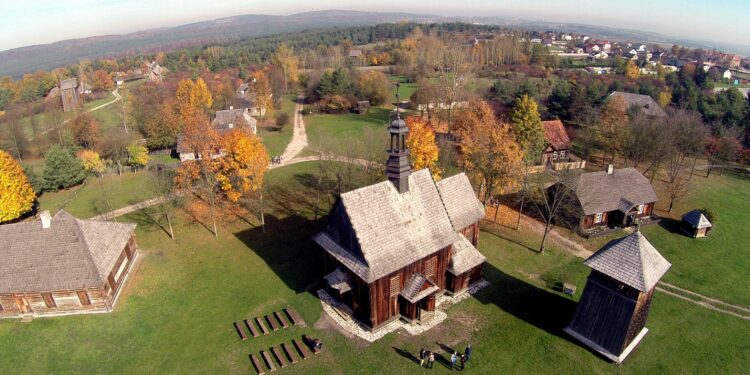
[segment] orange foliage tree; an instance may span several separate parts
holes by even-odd
[[[265,173],[268,169],[269,159],[268,153],[259,137],[241,129],[234,129],[223,136],[221,140],[223,155],[219,160],[217,179],[221,189],[231,202],[235,202],[246,193],[258,191],[262,186]]]
[[[254,98],[253,105],[257,106],[263,115],[264,117],[272,114],[274,110],[272,96],[272,90],[268,76],[263,70],[256,70],[251,75],[249,88]]]
[[[0,150],[0,223],[7,222],[18,218],[32,209],[36,196],[22,168],[9,154],[4,151]]]
[[[203,79],[199,78],[194,82],[189,79],[184,79],[179,82],[175,95],[177,111],[183,121],[188,121],[188,118],[193,116],[197,112],[207,112],[211,107],[213,103],[213,98],[208,88]]]
[[[101,138],[101,133],[98,121],[89,113],[81,113],[70,121],[70,127],[73,138],[77,145],[89,149],[97,145]]]
[[[428,168],[432,174],[434,179],[440,179],[441,172],[437,164],[439,157],[439,149],[435,141],[435,132],[427,122],[422,117],[416,116],[408,116],[405,121],[409,129],[406,140],[406,144],[410,151],[411,161],[414,169],[418,170]]]
[[[105,71],[100,69],[95,71],[91,73],[91,85],[93,90],[98,91],[111,91],[114,87],[114,83],[112,78],[110,74]]]
[[[601,118],[597,126],[597,138],[602,147],[610,152],[613,161],[618,153],[622,152],[627,143],[629,136],[628,121],[629,121],[627,112],[628,110],[627,103],[623,97],[619,96],[615,96],[606,102],[603,108]]]

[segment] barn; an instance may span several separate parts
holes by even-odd
[[[134,235],[135,224],[78,219],[63,211],[59,211],[53,218],[46,210],[40,214],[42,220],[9,224],[0,227],[0,317],[51,316],[86,313],[109,312],[114,308],[137,253],[137,247]]]
[[[314,237],[315,242],[324,249],[328,273],[325,278],[327,289],[348,307],[354,317],[372,330],[399,318],[417,324],[429,321],[434,314],[437,297],[444,293],[461,293],[484,276],[481,270],[486,258],[476,249],[479,235],[478,223],[484,216],[484,208],[478,200],[468,179],[463,173],[435,182],[429,170],[425,169],[412,172],[404,139],[408,129],[403,120],[396,118],[389,128],[391,135],[391,147],[386,168],[388,180],[342,194],[330,213],[325,229]]]
[[[620,363],[629,355],[649,330],[645,327],[655,287],[671,265],[651,244],[640,232],[636,231],[632,234],[610,242],[586,260],[584,264],[592,268],[585,288],[570,324],[564,330],[577,340],[615,362]]]

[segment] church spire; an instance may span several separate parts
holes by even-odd
[[[388,151],[389,156],[386,165],[386,173],[388,178],[395,186],[400,193],[408,192],[409,188],[408,180],[411,170],[411,166],[409,160],[409,152],[405,142],[406,135],[409,131],[404,120],[400,118],[399,95],[399,90],[400,84],[396,83],[396,103],[395,116],[392,116],[392,120],[388,129],[390,136],[390,148]]]

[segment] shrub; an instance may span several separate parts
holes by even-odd
[[[323,97],[319,103],[319,106],[322,112],[329,113],[341,113],[347,111],[349,111],[352,107],[351,103],[347,99],[340,95],[328,95]]]
[[[277,114],[276,119],[276,124],[278,127],[282,127],[288,124],[290,120],[290,116],[286,113],[281,112]]]
[[[700,209],[701,213],[713,224],[714,223],[718,220],[718,216],[716,212],[710,208],[705,207]]]

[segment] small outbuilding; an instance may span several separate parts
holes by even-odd
[[[640,232],[636,231],[632,234],[610,242],[583,263],[592,268],[585,288],[570,324],[563,330],[588,347],[617,363],[621,363],[632,351],[649,330],[645,327],[655,287],[671,265]]]
[[[687,234],[695,238],[706,237],[713,226],[708,219],[700,210],[696,209],[687,213],[682,216],[682,230]]]

